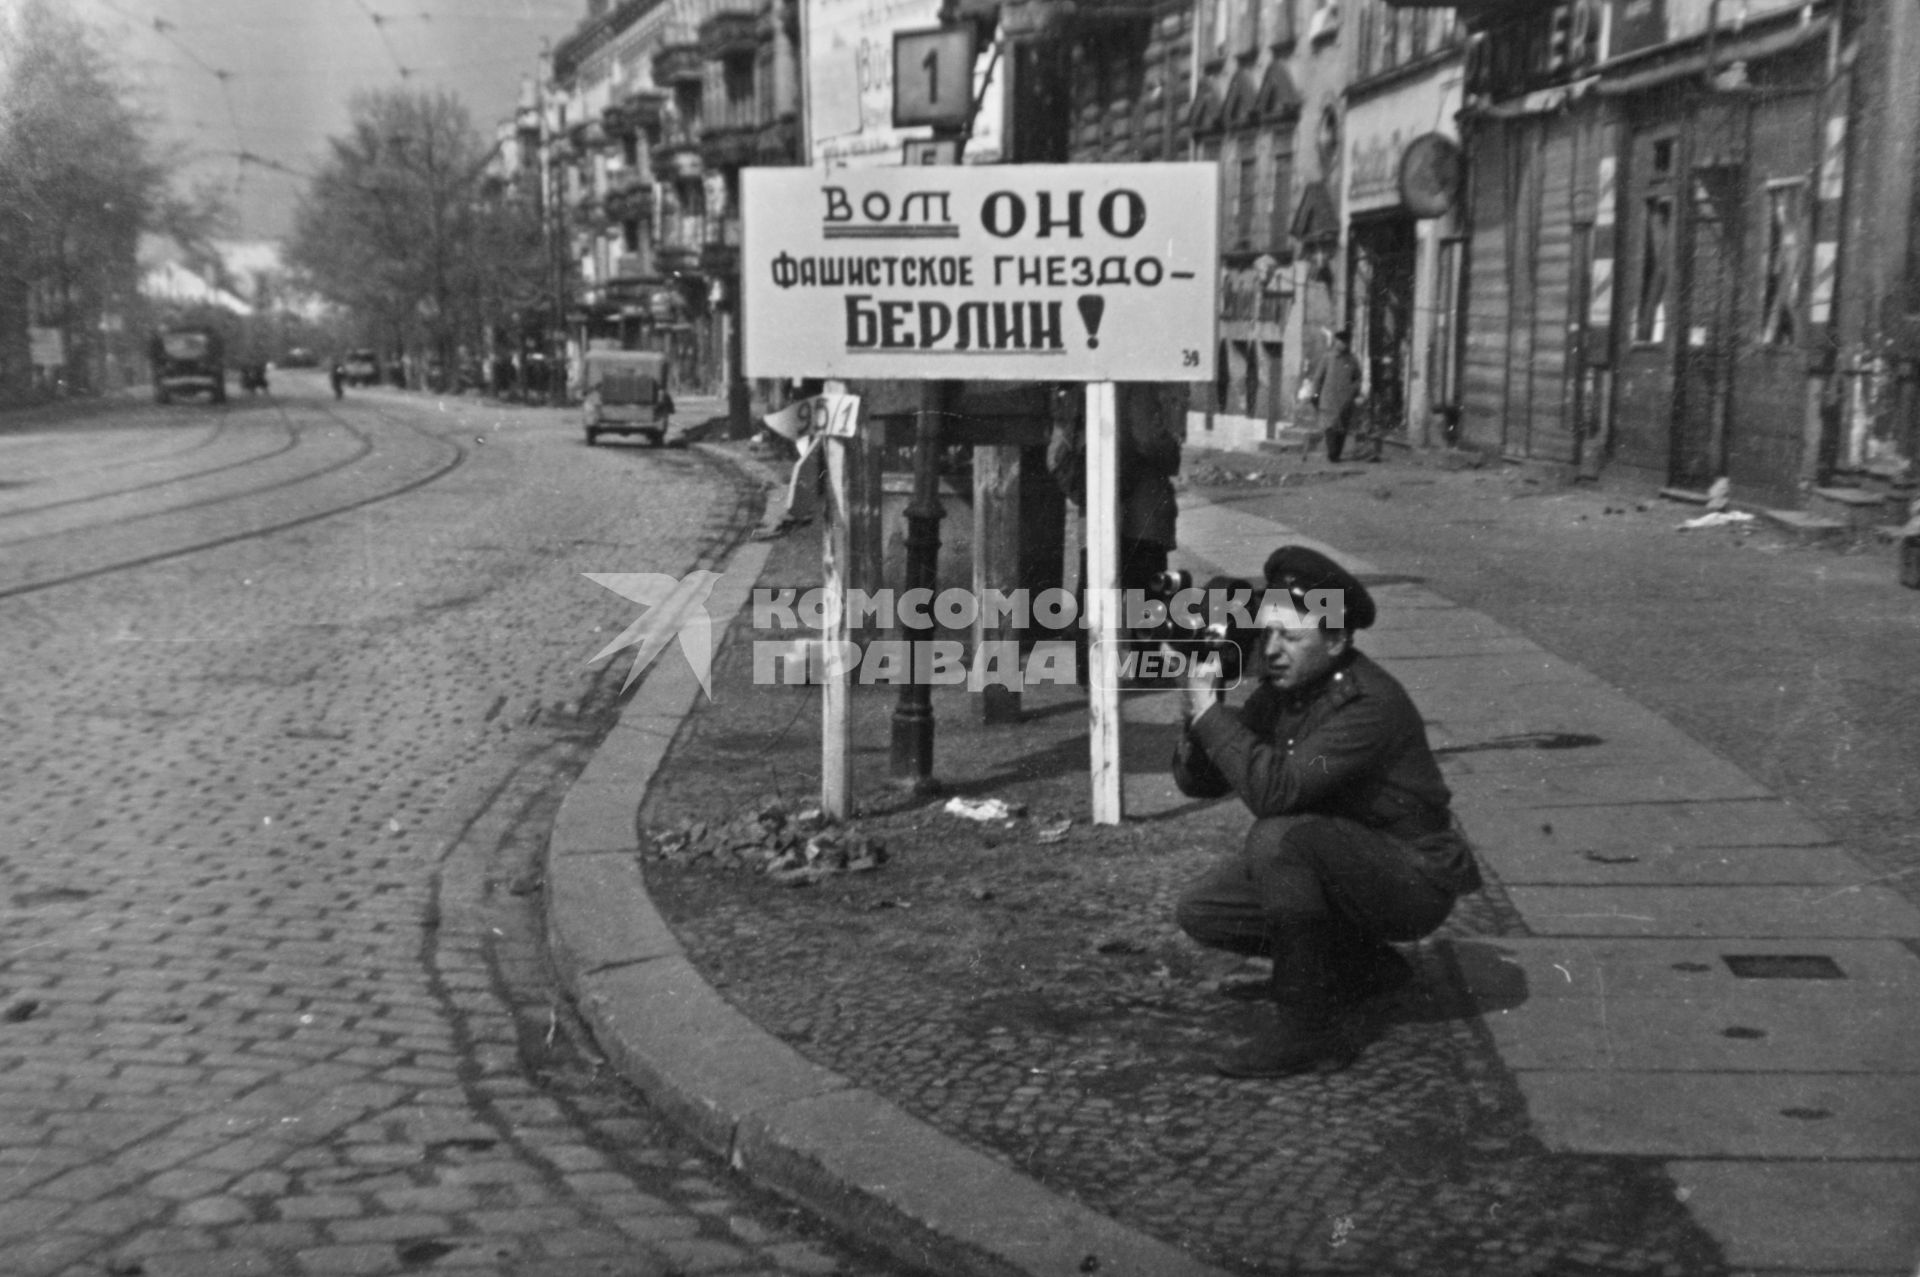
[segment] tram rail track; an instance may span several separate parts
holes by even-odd
[[[0,529],[10,520],[100,501],[108,501],[175,484],[187,483],[282,456],[299,446],[300,428],[289,424],[288,436],[283,445],[268,451],[200,469],[165,476],[102,491],[57,498],[24,505],[11,505],[0,509]],[[220,421],[205,439],[177,452],[155,457],[133,458],[105,463],[99,469],[122,469],[134,466],[161,466],[190,456],[214,445],[232,430],[231,409],[223,409]],[[0,546],[34,538],[8,538],[0,531]],[[277,402],[271,406],[284,418],[287,414],[283,406]]]
[[[18,597],[280,533],[384,502],[431,484],[462,466],[470,456],[469,448],[401,415],[370,405],[365,410],[386,423],[398,426],[448,454],[425,471],[389,487],[284,518],[273,518],[236,530],[187,539],[142,553],[112,555],[83,567],[40,574],[10,581],[0,575],[0,599]],[[222,508],[310,485],[341,473],[379,453],[374,436],[324,401],[296,401],[330,419],[359,441],[352,454],[307,472],[189,502],[135,512],[68,529],[6,540],[0,531],[0,546],[17,547],[60,537],[127,529],[139,523]],[[285,415],[289,407],[276,402],[276,409]]]

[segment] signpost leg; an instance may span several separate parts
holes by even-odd
[[[1117,654],[1120,615],[1119,544],[1120,521],[1118,472],[1119,448],[1115,385],[1109,382],[1087,384],[1085,446],[1087,553],[1086,595],[1089,663],[1089,729],[1091,749],[1092,819],[1095,824],[1120,824],[1124,817],[1122,789],[1119,672]]]
[[[989,590],[1013,590],[1021,587],[1022,513],[1022,451],[1018,446],[978,445],[974,447],[973,560],[973,593],[983,605]],[[980,691],[982,721],[990,724],[1018,722],[1021,714],[1021,691],[999,683],[988,683]],[[974,628],[974,661],[985,660],[983,644],[1017,640],[1019,631],[1009,622],[987,625],[984,606]]]
[[[913,496],[906,513],[906,589],[926,589],[929,598],[938,590],[937,563],[941,509],[939,498],[939,450],[940,420],[946,401],[944,382],[930,381],[923,386],[922,404],[916,423]],[[891,768],[893,780],[918,792],[932,787],[934,725],[930,686],[914,676],[902,686],[892,723]],[[902,625],[901,636],[911,644],[918,636]]]
[[[837,437],[820,438],[827,486],[823,525],[823,584],[827,604],[822,631],[824,666],[822,737],[822,814],[831,821],[845,821],[851,813],[851,779],[850,674],[844,656],[850,650],[845,578],[850,552],[849,522],[847,508],[846,441]],[[844,393],[844,383],[827,382],[828,395]]]

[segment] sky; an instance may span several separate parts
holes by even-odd
[[[465,103],[481,133],[490,139],[495,123],[511,114],[525,78],[536,75],[543,43],[562,40],[585,17],[586,0],[52,0],[92,27],[129,86],[133,102],[156,118],[156,139],[181,153],[181,187],[205,181],[227,188],[236,216],[232,239],[276,239],[288,232],[304,182],[327,154],[326,139],[347,132],[349,98],[360,89],[450,90]],[[242,152],[260,157],[265,163],[242,161]]]

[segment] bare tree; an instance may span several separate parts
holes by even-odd
[[[8,14],[0,10],[0,391],[21,389],[32,376],[25,348],[25,326],[29,320],[60,329],[65,337],[68,379],[86,385],[99,342],[101,317],[125,312],[136,296],[138,236],[156,222],[167,199],[165,170],[150,150],[141,116],[127,104],[114,69],[96,47],[90,30],[42,0],[25,0]]]
[[[287,257],[319,294],[351,310],[390,345],[411,349],[422,343],[451,374],[460,334],[476,334],[505,301],[526,291],[523,274],[537,282],[541,265],[537,222],[485,180],[492,155],[457,97],[393,90],[355,96],[349,133],[331,140],[332,151],[298,211]]]

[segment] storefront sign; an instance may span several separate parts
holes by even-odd
[[[749,376],[916,379],[1202,381],[1212,379],[1218,294],[1216,169],[1210,163],[836,170],[763,168],[742,170],[745,370]]]
[[[1461,148],[1451,139],[1439,133],[1426,133],[1412,140],[1402,153],[1398,167],[1397,184],[1402,203],[1416,218],[1440,217],[1450,211],[1458,197],[1465,171]]]
[[[1401,209],[1416,217],[1438,217],[1450,209],[1461,169],[1457,142],[1434,127],[1437,121],[1452,121],[1460,106],[1460,74],[1455,67],[1400,85],[1395,92],[1353,105],[1347,114],[1348,155],[1346,212],[1351,215]],[[1448,185],[1449,171],[1456,174]]]

